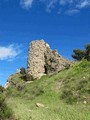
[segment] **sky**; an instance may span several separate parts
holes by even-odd
[[[90,43],[90,0],[0,0],[0,85],[4,86],[7,80],[10,75],[15,73],[18,68],[19,70],[22,66],[23,67],[27,68],[27,63],[28,51],[29,45],[32,40],[39,40],[44,39],[50,46],[53,50],[56,49],[58,50],[59,54],[68,59],[72,60],[71,54],[73,53],[73,49],[79,48],[84,50],[84,46],[88,43]]]

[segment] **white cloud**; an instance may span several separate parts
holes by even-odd
[[[19,46],[16,46],[12,44],[6,47],[7,46],[0,46],[0,60],[6,60],[10,61],[14,59],[20,52]]]
[[[73,9],[65,11],[65,14],[70,15],[76,14],[76,13],[80,12],[80,11],[76,9]]]
[[[79,2],[80,3],[75,6],[80,9],[83,8],[90,6],[90,0],[82,0]]]
[[[59,4],[60,2],[60,5],[66,5],[68,2],[69,4],[73,3],[73,0],[60,0]]]
[[[32,4],[34,0],[20,0],[20,2],[21,6],[25,9],[27,9],[31,8]]]
[[[37,0],[39,1],[33,0],[20,0],[20,3],[22,7],[26,9],[30,9],[32,7],[33,3],[33,2],[37,4],[38,3],[44,3],[42,5],[46,6],[46,10],[47,12],[51,12],[52,9],[58,6],[58,10],[63,9],[62,12],[63,13],[67,12],[68,13],[73,14],[77,13],[82,9],[88,7],[90,7],[90,0]]]
[[[27,10],[31,9],[31,8],[34,4],[39,5],[40,5],[40,4],[44,6],[44,7],[47,12],[51,12],[52,10],[56,8],[57,9],[57,13],[61,12],[60,13],[60,14],[63,13],[67,13],[65,12],[69,13],[73,13],[74,14],[79,12],[77,11],[81,11],[80,10],[85,8],[90,7],[90,0],[18,0],[20,5],[21,5],[22,8]],[[3,0],[6,1],[11,1],[9,0]],[[62,8],[62,12],[61,10]]]
[[[52,10],[54,8],[56,3],[57,3],[58,0],[50,0],[50,1],[46,6],[46,8],[47,12],[51,12],[51,8]]]
[[[46,10],[47,12],[51,12],[51,11],[55,6],[58,2],[58,0],[40,0],[37,2],[44,3],[42,4],[46,6]]]

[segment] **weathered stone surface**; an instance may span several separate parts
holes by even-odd
[[[40,108],[45,107],[44,104],[40,103],[36,103],[36,106]]]
[[[28,76],[32,76],[31,79],[33,76],[33,79],[40,78],[45,72],[44,65],[45,67],[45,61],[44,54],[46,51],[46,45],[44,41],[42,40],[39,40],[31,42],[29,49],[28,64],[28,69],[27,70]]]
[[[13,81],[12,81],[15,77],[19,75],[19,73],[15,73],[17,74],[13,74],[8,77],[10,78],[8,78],[6,83],[4,87],[6,89],[10,87],[8,86],[12,86],[16,87],[16,83]]]
[[[12,75],[10,75],[4,87],[6,89],[11,85],[10,81],[12,80]]]
[[[8,83],[7,81],[4,87],[4,89],[7,89],[10,85],[9,81]]]
[[[60,71],[70,66],[70,62],[62,57],[63,56],[60,56],[56,50],[52,51],[47,43],[44,42],[44,40],[39,40],[31,42],[29,49],[28,61],[27,74],[31,79],[36,79],[41,77],[42,75],[47,74],[51,75]]]
[[[57,50],[52,51],[52,50],[47,48],[47,50],[45,54],[45,61],[46,65],[45,63],[46,74],[53,75],[51,74],[57,73],[62,70],[70,66],[70,62],[62,57],[62,56],[58,54]]]

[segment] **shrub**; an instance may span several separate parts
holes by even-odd
[[[20,69],[20,73],[22,74],[26,74],[26,71],[24,67],[23,67],[21,68]]]
[[[71,104],[72,104],[77,101],[77,96],[72,92],[74,91],[68,90],[63,90],[61,96],[62,99],[66,101],[66,103]]]
[[[0,92],[1,94],[4,90],[4,89],[1,85],[0,87]]]
[[[22,75],[21,74],[20,78],[25,81],[28,81],[27,78],[26,74]]]
[[[25,81],[27,81],[26,71],[24,67],[20,68],[20,74],[22,75],[19,77]]]
[[[85,51],[78,49],[73,50],[74,54],[72,56],[73,58],[79,61],[83,59],[85,56]]]
[[[88,44],[85,46],[86,50],[86,56],[85,56],[88,61],[90,61],[90,44]]]
[[[14,120],[12,114],[12,110],[9,108],[7,106],[5,102],[5,98],[1,92],[0,94],[0,120],[12,120],[13,119]]]
[[[85,50],[75,49],[74,48],[72,56],[75,60],[79,61],[83,59],[83,58],[89,61],[90,61],[90,44],[88,44],[85,46]]]

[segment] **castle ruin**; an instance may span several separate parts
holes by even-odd
[[[37,41],[32,41],[29,47],[28,61],[27,70],[27,74],[29,78],[34,79],[38,79],[42,76],[46,74],[51,75],[57,73],[62,70],[70,66],[70,61],[69,61],[65,59],[60,55],[58,53],[55,49],[53,52],[50,48],[50,47],[46,42],[45,44],[44,40],[35,40]]]

